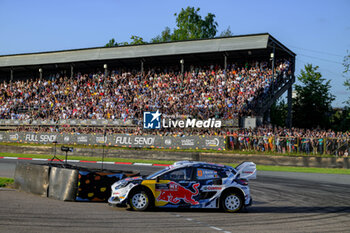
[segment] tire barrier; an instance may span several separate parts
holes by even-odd
[[[49,175],[50,167],[41,165],[29,164],[18,163],[16,166],[14,180],[14,186],[20,190],[23,191],[35,194],[46,197],[49,185]]]
[[[86,171],[79,171],[78,192],[77,191],[76,201],[87,201],[106,202],[111,194],[111,185],[117,181],[126,177],[125,174],[121,173],[94,172]]]
[[[101,171],[94,169],[90,169],[82,167],[58,164],[40,165],[19,163],[16,165],[15,176],[15,187],[22,191],[35,194],[42,196],[65,201],[78,201],[101,202],[106,202],[111,193],[111,186],[114,182],[127,177],[138,176],[139,173],[128,171],[119,171],[105,170]]]

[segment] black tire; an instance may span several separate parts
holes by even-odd
[[[131,208],[136,211],[144,211],[148,209],[149,208],[151,204],[150,205],[151,200],[149,194],[145,191],[141,189],[134,191],[129,197],[129,203]]]
[[[240,212],[242,209],[244,201],[241,195],[235,192],[227,192],[220,198],[221,204],[221,206],[225,212],[233,213],[238,212]]]

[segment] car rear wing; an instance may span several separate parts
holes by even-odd
[[[244,162],[240,164],[235,168],[237,172],[235,176],[235,178],[240,177],[238,178],[244,179],[248,179],[246,180],[252,179],[256,179],[256,164],[252,162]]]

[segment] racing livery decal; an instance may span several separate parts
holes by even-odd
[[[193,196],[195,196],[199,194],[198,186],[200,185],[199,183],[193,184],[192,187],[195,191],[194,193],[190,190],[186,188],[175,182],[171,181],[166,189],[159,189],[160,193],[156,200],[159,201],[165,201],[173,204],[177,204],[182,200],[193,205],[197,205],[200,203],[194,199],[193,200]]]
[[[207,185],[203,186],[201,190],[204,191],[218,191],[222,190],[222,186],[214,185]]]
[[[129,205],[133,210],[144,211],[151,207],[168,208],[221,208],[226,212],[234,213],[252,204],[252,199],[247,181],[251,179],[256,179],[256,165],[252,162],[244,162],[240,164],[235,168],[225,165],[218,165],[204,162],[188,161],[179,161],[146,177],[132,177],[120,180],[112,185],[112,194],[108,201],[111,204],[121,207]]]

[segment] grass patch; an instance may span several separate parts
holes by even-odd
[[[0,177],[0,187],[7,187],[13,184],[14,183],[14,179],[10,178]]]
[[[292,172],[316,173],[335,174],[346,174],[350,175],[350,169],[334,168],[325,168],[303,167],[279,166],[261,165],[257,165],[257,169],[261,171],[269,171]],[[172,164],[176,161],[172,160],[153,160],[139,159],[117,158],[110,158],[108,157],[104,159],[104,161],[113,162],[136,162],[141,163],[164,164]],[[9,157],[37,158],[50,159],[52,158],[52,155],[25,154],[5,153],[0,153],[0,156]],[[96,161],[100,161],[103,159],[100,157],[95,157],[73,156],[68,156],[68,160],[75,160]],[[65,156],[58,155],[58,158],[64,160]],[[234,168],[237,164],[228,163],[227,165],[233,166]]]

